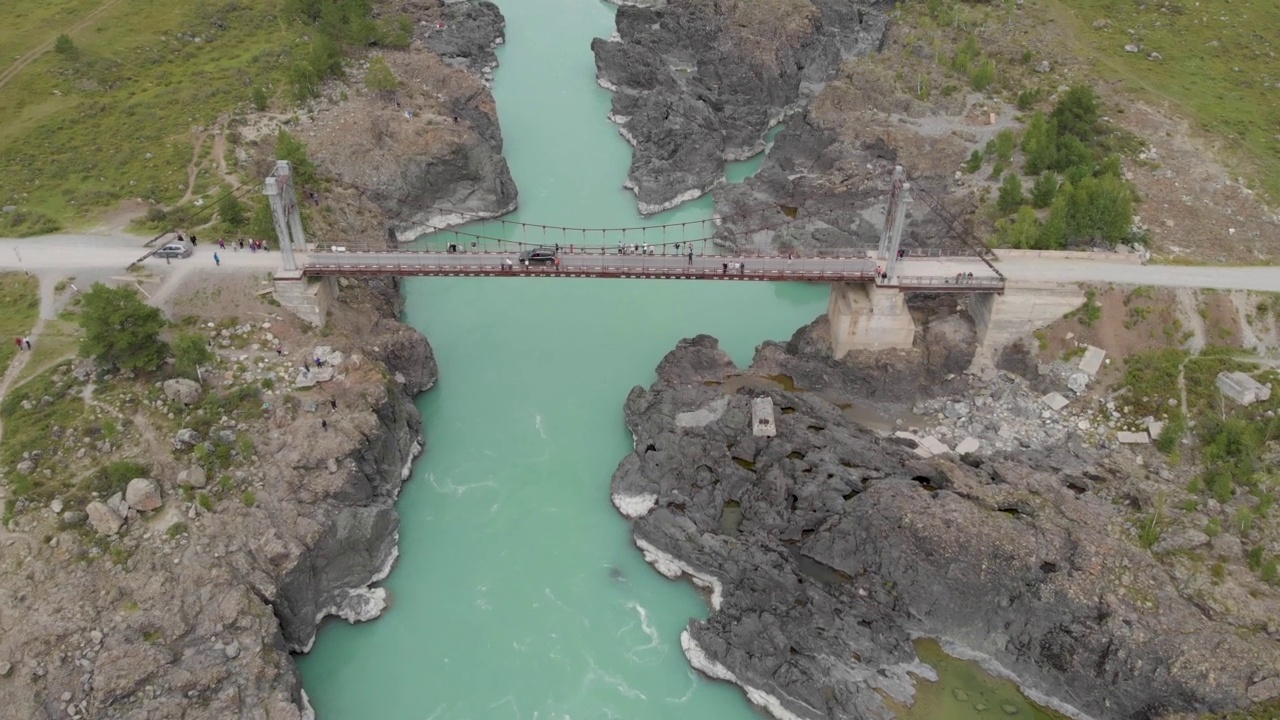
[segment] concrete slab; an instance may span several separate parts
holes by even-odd
[[[1151,438],[1158,438],[1165,426],[1165,422],[1152,420],[1148,422],[1147,431]]]
[[[1086,345],[1086,350],[1079,364],[1079,369],[1084,372],[1090,375],[1095,375],[1101,367],[1106,355],[1105,351],[1094,346]]]
[[[936,438],[927,436],[920,439],[921,445],[927,450],[934,455],[943,454],[950,452],[951,448],[947,445]]]
[[[1150,441],[1150,436],[1145,432],[1135,432],[1117,431],[1117,439],[1120,444],[1148,444]]]
[[[963,455],[975,452],[980,448],[981,442],[975,438],[971,437],[967,437],[956,446],[955,451],[958,454]]]
[[[1052,409],[1056,411],[1060,411],[1069,404],[1069,400],[1058,392],[1052,392],[1043,396],[1041,400]]]
[[[1264,401],[1270,398],[1271,388],[1258,382],[1244,372],[1235,371],[1221,373],[1217,376],[1216,385],[1222,393],[1240,405],[1247,406],[1259,401]]]
[[[776,437],[777,430],[774,417],[774,407],[772,399],[767,397],[754,398],[751,405],[752,409],[752,424],[754,437]]]

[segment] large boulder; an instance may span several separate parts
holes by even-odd
[[[128,484],[125,495],[126,501],[131,508],[144,512],[159,508],[163,503],[160,487],[156,481],[145,478],[134,478]]]
[[[170,401],[178,401],[185,405],[192,405],[199,401],[202,396],[202,389],[199,383],[185,378],[175,378],[164,382],[162,388],[165,395]]]
[[[104,503],[96,501],[86,506],[85,511],[88,517],[88,525],[97,532],[104,535],[111,536],[117,534],[124,523],[124,518]]]
[[[179,486],[196,488],[202,488],[206,486],[207,482],[207,475],[205,470],[202,466],[194,465],[191,468],[181,471],[177,477],[177,482]]]

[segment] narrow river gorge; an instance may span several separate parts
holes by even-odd
[[[672,583],[647,566],[631,541],[628,525],[609,503],[609,477],[632,444],[620,410],[631,386],[652,381],[658,360],[682,337],[711,333],[740,365],[748,364],[754,347],[764,339],[784,339],[826,309],[827,287],[780,284],[506,280],[433,278],[405,282],[406,321],[431,338],[440,367],[440,384],[421,399],[427,448],[397,506],[402,518],[399,563],[387,582],[391,606],[378,621],[363,625],[327,624],[310,654],[299,658],[307,690],[321,720],[516,718],[753,718],[759,714],[738,688],[694,674],[682,654],[678,637],[690,618],[706,616],[707,602],[687,583]],[[610,94],[597,85],[590,41],[613,34],[613,7],[596,0],[500,0],[508,28],[493,86],[512,172],[520,191],[520,210],[506,219],[554,225],[612,227],[692,221],[711,217],[709,197],[643,220],[633,195],[622,188],[631,151],[608,118]],[[753,169],[749,161],[730,168],[729,177],[739,179]]]

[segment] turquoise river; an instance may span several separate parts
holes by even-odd
[[[707,605],[690,584],[667,581],[646,565],[630,541],[629,528],[609,503],[609,476],[631,446],[620,408],[632,385],[651,382],[655,365],[680,338],[703,332],[715,335],[740,365],[749,362],[754,346],[766,339],[782,339],[826,310],[827,288],[787,284],[654,281],[455,279],[432,278],[406,282],[407,321],[430,337],[440,365],[440,381],[421,401],[427,446],[397,506],[402,518],[399,561],[387,584],[391,605],[379,620],[361,625],[326,623],[311,653],[299,658],[305,686],[320,720],[391,720],[756,718],[758,713],[735,687],[702,679],[689,669],[677,641],[689,618],[706,616]],[[607,118],[610,95],[596,85],[590,41],[613,33],[613,7],[597,0],[498,0],[508,26],[494,85],[508,160],[520,192],[520,211],[508,219],[555,225],[613,227],[641,225],[632,195],[622,189],[631,151]],[[709,218],[712,207],[707,197],[646,221],[657,223]],[[733,167],[731,180],[752,172],[751,162]]]

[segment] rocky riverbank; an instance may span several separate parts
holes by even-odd
[[[863,400],[867,386],[849,368],[817,356],[800,341],[762,347],[752,368],[740,372],[707,336],[682,341],[661,363],[653,387],[633,389],[624,407],[636,450],[622,461],[612,481],[613,503],[634,522],[635,543],[658,570],[671,577],[688,575],[708,590],[713,611],[708,620],[692,622],[681,639],[690,662],[706,674],[742,685],[752,700],[779,718],[890,717],[881,694],[907,701],[920,668],[909,639],[926,634],[989,658],[1015,674],[1032,694],[1081,716],[1101,718],[1151,717],[1238,708],[1280,693],[1280,645],[1270,633],[1243,631],[1250,625],[1229,611],[1207,612],[1157,558],[1134,543],[1126,501],[1146,479],[1146,470],[1123,454],[1105,456],[1069,437],[1040,447],[921,458],[912,440],[883,437],[852,423],[835,403]],[[923,376],[902,372],[871,377],[871,387],[887,380],[901,386],[900,401],[924,400],[934,392]],[[776,436],[754,432],[753,399],[772,402]],[[806,392],[743,380],[788,371]]]
[[[0,691],[6,699],[0,717],[141,718],[312,717],[289,653],[309,648],[321,621],[332,614],[354,621],[375,618],[385,604],[384,591],[368,587],[387,575],[395,559],[398,518],[393,504],[422,444],[422,427],[412,398],[435,383],[436,367],[425,337],[398,322],[398,292],[391,283],[347,286],[323,341],[295,318],[275,317],[263,323],[212,321],[202,327],[218,357],[205,366],[205,383],[173,379],[162,384],[67,363],[15,390],[5,407],[7,436],[24,436],[42,422],[55,442],[16,454],[7,444],[5,474],[15,501],[0,541]],[[328,357],[324,369],[302,373],[301,358]]]
[[[362,60],[350,80],[327,89],[326,98],[300,126],[318,169],[376,206],[390,232],[405,242],[432,229],[505,214],[515,209],[518,193],[503,155],[503,138],[489,84],[497,61],[493,49],[504,41],[505,20],[496,6],[485,0],[455,2],[433,1],[407,3],[400,9],[416,21],[411,48],[380,52],[399,84],[395,90],[369,89],[363,81],[369,58]]]
[[[617,34],[613,39],[593,41],[600,85],[614,92],[611,116],[634,149],[626,187],[636,192],[641,213],[656,213],[704,193],[723,178],[725,162],[749,157],[764,148],[763,134],[786,115],[799,109],[837,72],[843,59],[876,50],[885,34],[886,20],[877,3],[854,5],[826,0],[712,3],[687,0],[623,3],[617,13]]]

